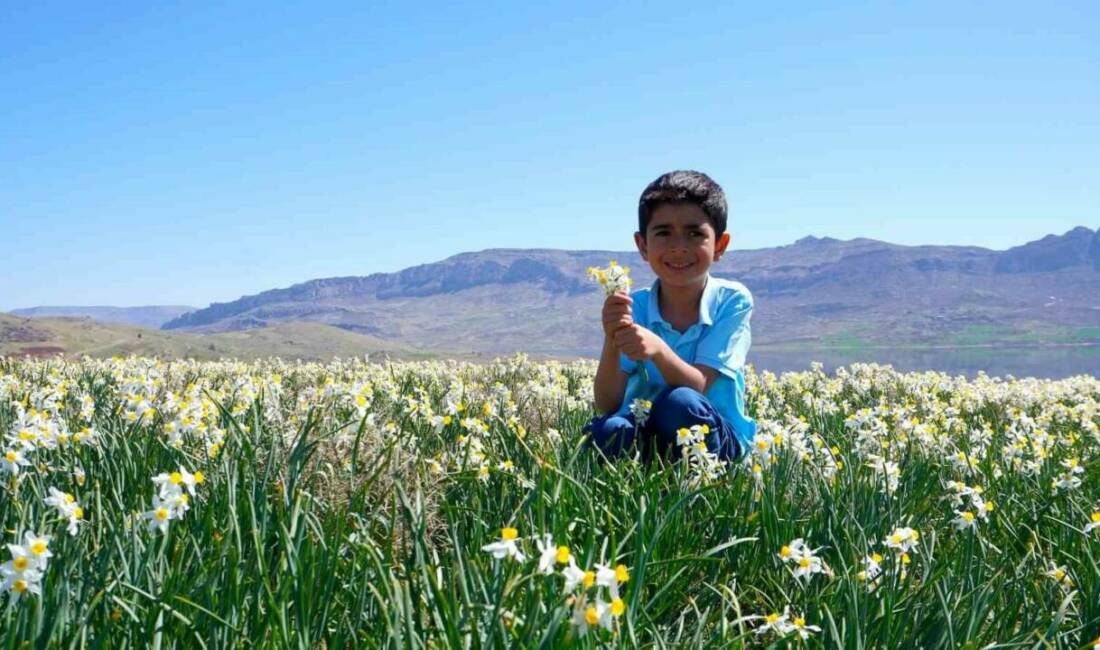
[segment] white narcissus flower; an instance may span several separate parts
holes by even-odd
[[[491,553],[495,559],[501,559],[509,557],[519,562],[525,561],[526,557],[517,545],[518,541],[518,530],[512,527],[506,527],[502,529],[500,540],[483,546],[482,550]]]
[[[957,530],[975,529],[977,518],[974,513],[967,511],[961,511],[955,510],[957,517],[952,520],[952,523]]]
[[[762,635],[771,632],[775,632],[781,636],[785,636],[794,629],[789,619],[789,606],[786,606],[782,614],[774,612],[762,617],[763,623],[754,630],[757,635]]]
[[[538,571],[546,576],[553,573],[555,564],[558,556],[558,549],[554,544],[551,534],[545,533],[541,539],[535,540],[539,553]]]
[[[29,571],[22,573],[4,574],[3,581],[0,585],[0,591],[6,591],[12,594],[13,601],[17,601],[27,594],[41,595],[41,582],[42,574],[36,571]]]
[[[864,565],[864,569],[856,574],[857,580],[866,583],[869,591],[873,591],[877,586],[877,581],[883,570],[881,564],[884,558],[879,553],[874,552],[863,559]]]
[[[1084,533],[1088,534],[1095,529],[1100,528],[1100,511],[1094,511],[1090,517],[1090,523],[1086,524],[1084,528]]]
[[[780,548],[778,555],[782,562],[794,564],[793,575],[796,579],[804,579],[809,580],[815,573],[824,573],[831,576],[831,572],[825,563],[816,555],[816,551],[808,547],[802,538],[798,538]]]
[[[808,639],[811,633],[821,631],[821,627],[814,625],[807,625],[803,617],[801,616],[794,616],[790,622],[793,631],[797,632],[801,639]]]
[[[148,520],[149,530],[158,530],[163,534],[167,533],[169,522],[173,517],[173,511],[170,504],[162,501],[159,496],[153,496],[153,509],[144,513],[143,517]]]
[[[586,634],[589,628],[594,627],[598,625],[606,629],[611,629],[613,625],[611,605],[598,597],[594,603],[589,603],[583,599],[578,601],[573,613],[572,621],[581,636]]]
[[[13,575],[21,575],[25,573],[37,571],[42,568],[28,550],[19,545],[9,544],[8,548],[12,556],[11,560],[0,566],[0,575],[8,576]]]
[[[30,461],[26,458],[22,449],[14,448],[6,450],[0,458],[0,470],[15,476],[19,475],[21,467],[25,467],[31,465]]]
[[[919,539],[919,532],[909,527],[898,527],[884,541],[885,545],[899,553],[907,553],[916,549],[916,546]]]
[[[1068,590],[1074,588],[1074,582],[1064,565],[1056,565],[1051,562],[1049,570],[1045,571],[1045,575],[1055,581],[1064,589]]]
[[[599,586],[607,588],[613,600],[620,598],[619,588],[620,584],[629,580],[629,572],[626,566],[622,564],[618,564],[614,568],[601,564],[596,564],[595,582]]]
[[[644,426],[649,416],[652,406],[652,402],[646,399],[636,398],[631,402],[630,409],[630,413],[634,416],[637,426]]]
[[[573,592],[579,584],[585,583],[589,573],[579,568],[574,561],[570,559],[568,565],[562,569],[562,574],[565,578],[565,582],[563,590],[565,594],[569,594]],[[590,579],[594,582],[594,573]]]
[[[33,560],[33,568],[40,571],[45,571],[49,558],[53,556],[52,552],[49,549],[50,536],[40,536],[27,530],[24,535],[24,543],[22,546],[23,551]],[[16,553],[10,544],[9,549]]]
[[[163,473],[153,477],[153,482],[159,487],[159,495],[161,499],[168,499],[186,489],[191,496],[195,496],[195,489],[197,485],[205,482],[205,476],[201,471],[191,472],[183,468],[170,473]]]

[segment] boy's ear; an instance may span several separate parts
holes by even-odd
[[[634,237],[635,243],[641,256],[643,260],[648,261],[647,256],[647,251],[645,239],[643,235],[639,232],[635,232]]]
[[[730,241],[730,236],[728,232],[724,232],[716,241],[715,246],[714,261],[718,261],[728,246]]]

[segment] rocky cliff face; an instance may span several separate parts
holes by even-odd
[[[1100,271],[1100,229],[1098,229],[1094,235],[1088,252],[1089,258],[1095,270]]]
[[[1090,245],[1097,234],[1085,227],[1077,227],[1061,235],[1049,235],[1039,240],[1009,249],[998,255],[995,267],[997,273],[1020,273],[1053,271],[1088,263]]]

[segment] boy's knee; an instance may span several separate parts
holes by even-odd
[[[705,398],[701,393],[690,387],[684,386],[679,386],[664,390],[659,400],[666,405],[672,405],[682,407],[686,407],[700,403]]]
[[[659,423],[674,424],[692,418],[705,417],[707,413],[706,399],[702,394],[690,387],[682,386],[665,389],[654,401],[651,412]],[[685,424],[676,424],[677,428]]]
[[[597,418],[590,423],[588,428],[590,437],[588,442],[601,450],[608,457],[618,456],[625,450],[635,443],[635,428],[633,423],[624,417],[616,416]]]

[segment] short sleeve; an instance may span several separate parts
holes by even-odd
[[[637,369],[638,365],[636,361],[630,359],[624,354],[620,352],[620,369],[625,373],[629,375],[634,373]]]
[[[753,297],[745,290],[731,292],[728,298],[720,304],[712,324],[702,336],[697,347],[694,363],[709,366],[727,377],[734,378],[737,371],[744,366],[751,342],[750,320],[753,307]]]

